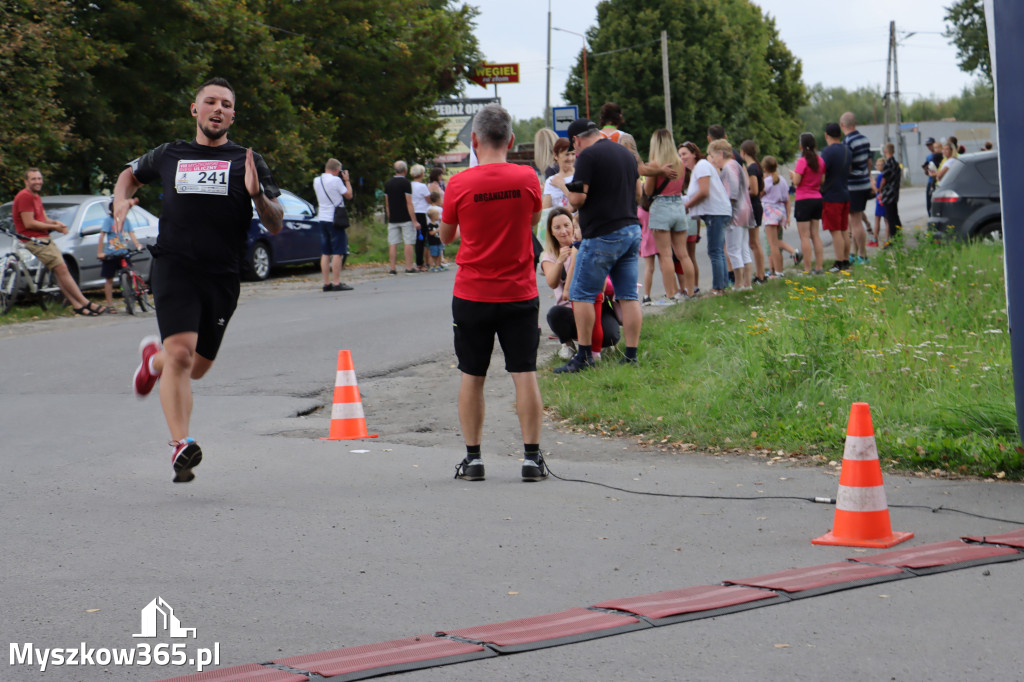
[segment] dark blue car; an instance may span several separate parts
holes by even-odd
[[[272,236],[260,221],[254,209],[248,236],[247,254],[245,261],[245,273],[251,279],[266,280],[272,268],[279,265],[318,262],[321,256],[320,230],[316,207],[293,193],[283,189],[279,199],[284,211],[282,232]]]

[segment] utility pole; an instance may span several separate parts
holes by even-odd
[[[897,43],[895,37],[895,25],[893,21],[891,25],[892,39],[892,56],[893,78],[895,101],[896,137],[896,159],[906,167],[905,149],[903,131],[901,126],[902,122],[900,100],[900,93],[898,79],[897,50]]]
[[[547,26],[547,58],[546,79],[545,102],[545,125],[553,125],[551,118],[550,93],[551,67],[551,0],[548,1]]]
[[[663,73],[663,81],[666,129],[671,133],[673,129],[672,124],[670,89],[668,62],[668,50],[667,31],[663,30],[661,34],[662,67]]]
[[[891,93],[892,66],[895,49],[895,21],[890,21],[890,32],[888,49],[887,68],[887,77],[885,97],[883,144],[890,142],[889,129],[890,115]]]
[[[894,21],[890,21],[889,53],[887,63],[887,79],[885,104],[884,143],[895,141],[895,157],[905,168],[907,163],[903,132],[901,126],[902,122],[898,74],[897,49],[897,35]],[[894,117],[896,128],[894,141],[889,134],[889,126],[891,114]]]

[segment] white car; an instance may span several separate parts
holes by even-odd
[[[61,251],[72,276],[83,290],[103,287],[104,279],[100,273],[101,262],[97,257],[97,246],[102,226],[111,219],[106,209],[111,197],[100,195],[56,195],[42,197],[43,205],[48,218],[62,222],[68,226],[68,234],[51,233],[51,238]],[[144,250],[132,258],[132,265],[145,280],[149,280],[152,258],[145,246],[155,245],[158,232],[158,217],[136,205],[130,210],[127,220]],[[13,232],[12,201],[0,206],[0,227]],[[9,251],[11,246],[0,241],[0,254]],[[0,234],[0,239],[7,239],[6,235]]]

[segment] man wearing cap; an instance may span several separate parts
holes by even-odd
[[[926,210],[928,215],[931,216],[931,205],[932,197],[937,181],[936,177],[937,171],[943,160],[941,145],[937,143],[933,137],[928,137],[925,142],[925,146],[929,152],[922,167],[928,176],[928,180],[926,188]]]
[[[579,344],[577,354],[565,365],[556,369],[555,373],[573,373],[593,367],[591,341],[595,318],[594,304],[597,295],[604,290],[606,278],[610,277],[623,316],[623,334],[626,344],[623,364],[635,364],[643,314],[637,297],[638,261],[641,233],[637,214],[638,184],[639,174],[635,157],[628,149],[603,136],[595,123],[583,117],[573,122],[567,130],[571,149],[577,153],[573,183],[568,184],[570,205],[579,212],[582,239],[576,259],[573,278],[569,293],[573,306]]]
[[[850,167],[847,185],[849,192],[849,231],[850,251],[857,255],[860,261],[867,262],[867,235],[865,230],[863,213],[868,201],[873,195],[870,170],[871,160],[870,140],[856,129],[857,125],[855,115],[851,112],[846,112],[841,115],[838,126],[844,138],[843,143],[850,151]]]
[[[822,227],[832,235],[833,244],[836,260],[830,271],[836,273],[850,268],[850,249],[851,193],[847,186],[851,172],[851,151],[842,141],[842,132],[838,123],[826,123],[825,130],[826,147],[821,151],[821,156],[825,163],[825,172],[821,185],[822,207]]]

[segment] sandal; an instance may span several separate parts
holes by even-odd
[[[73,308],[73,311],[78,315],[88,317],[99,316],[105,314],[115,313],[115,310],[106,306],[98,306],[92,302],[89,302],[88,304],[79,308]]]

